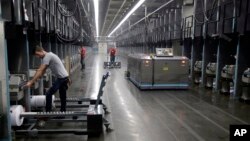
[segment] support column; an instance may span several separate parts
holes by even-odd
[[[3,21],[0,16],[0,65],[1,63],[0,75],[0,130],[1,130],[0,134],[0,138],[3,140],[11,140],[11,133],[10,114],[10,104],[9,91],[9,87],[8,81],[9,83],[8,76],[9,75],[8,68],[7,49],[5,37],[4,32],[4,21]],[[1,8],[1,5],[0,5],[0,9]],[[1,9],[0,10],[1,13],[1,10]]]
[[[193,17],[193,21],[191,22],[193,22],[193,26],[194,26],[192,29],[192,33],[193,33],[191,38],[192,38],[191,54],[190,65],[190,73],[192,80],[191,80],[193,84],[194,76],[194,67],[195,63],[194,54],[194,35],[195,31],[194,33],[195,29],[195,20]],[[194,7],[193,14],[195,17],[195,11],[196,9],[195,8],[197,4],[197,0],[194,0]]]
[[[206,35],[207,37],[206,32],[206,19],[204,20],[205,22],[203,26],[203,32],[204,42],[203,46],[202,59],[202,71],[201,82],[201,86],[203,86],[204,88],[206,81],[206,67],[208,63],[207,54],[206,39]],[[204,5],[204,11],[208,11],[206,9],[206,6],[207,0],[205,0],[203,1]]]
[[[144,39],[143,50],[144,48],[143,53],[148,53],[148,23],[147,10],[147,6],[145,6],[145,29],[144,34],[145,32],[144,37]]]
[[[221,48],[220,43],[221,45],[221,41],[220,40],[218,45],[217,52],[217,58],[216,62],[217,62],[216,72],[216,76],[215,80],[216,78],[215,90],[216,92],[220,92],[219,91],[221,87],[221,82],[220,84],[221,76],[221,71],[223,67],[222,65],[222,61]]]

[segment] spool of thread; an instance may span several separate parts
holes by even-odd
[[[21,126],[23,123],[24,117],[20,117],[21,113],[25,112],[24,111],[24,109],[22,105],[14,105],[10,107],[10,111],[11,125],[14,126]]]
[[[30,101],[32,109],[33,108],[42,108],[46,106],[46,96],[44,95],[33,95],[35,96],[31,96],[31,101]],[[53,94],[52,99],[52,106],[55,107],[55,102],[54,104],[55,97]]]
[[[44,95],[33,95],[35,96],[31,96],[31,100],[30,101],[32,109],[33,108],[39,108],[47,106],[46,105],[46,96]]]
[[[52,99],[52,107],[55,108],[55,101],[54,103],[55,99],[55,96],[53,94]]]

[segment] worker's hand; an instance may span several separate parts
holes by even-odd
[[[72,83],[72,82],[70,78],[68,78],[68,88]]]
[[[27,88],[29,88],[34,84],[30,81],[29,81],[22,87]]]

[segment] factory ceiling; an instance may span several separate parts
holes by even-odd
[[[119,23],[133,7],[139,0],[99,0],[100,2],[99,24],[100,30],[99,32],[100,36],[107,36]],[[128,28],[129,24],[131,25],[135,23],[141,19],[145,16],[145,7],[147,7],[147,13],[150,13],[154,11],[165,3],[166,3],[171,0],[146,0],[142,6],[131,15],[127,22],[124,23],[121,28],[125,29]],[[174,7],[178,4],[180,5],[182,1],[183,0],[176,0],[169,5],[168,6],[169,8]],[[157,12],[154,14],[158,14]]]
[[[133,7],[139,0],[99,0],[99,36],[108,36],[108,35],[119,23]],[[120,28],[124,29],[128,28],[129,24],[132,25],[141,19],[145,16],[145,12],[146,10],[148,14],[154,11],[161,6],[172,0],[146,0],[143,5],[134,12],[130,17]],[[81,8],[84,14],[82,14],[84,20],[87,16],[88,22],[83,20],[83,23],[90,23],[92,30],[95,30],[94,9],[93,0],[80,0],[81,6]],[[167,6],[169,9],[176,8],[178,4],[179,6],[182,4],[183,0],[175,0]],[[73,4],[72,0],[66,0],[68,1],[62,0],[64,1],[71,7],[75,7],[71,4]],[[156,16],[162,13],[163,11],[158,11],[152,14]]]

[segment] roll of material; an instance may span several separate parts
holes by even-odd
[[[14,105],[10,107],[10,114],[11,122],[11,126],[21,126],[23,123],[24,117],[20,117],[20,116],[24,111],[24,109],[22,105]]]
[[[46,96],[44,95],[37,95],[35,96],[31,96],[31,100],[30,101],[32,109],[33,108],[39,108],[47,106],[46,105]]]
[[[52,99],[52,107],[55,108],[55,101],[54,103],[55,99],[55,96],[53,94]]]
[[[36,96],[31,96],[31,101],[30,101],[32,109],[33,108],[42,108],[46,106],[46,96],[44,95],[34,95]],[[53,108],[55,106],[54,99],[55,101],[55,97],[53,94],[52,99],[52,104]]]

